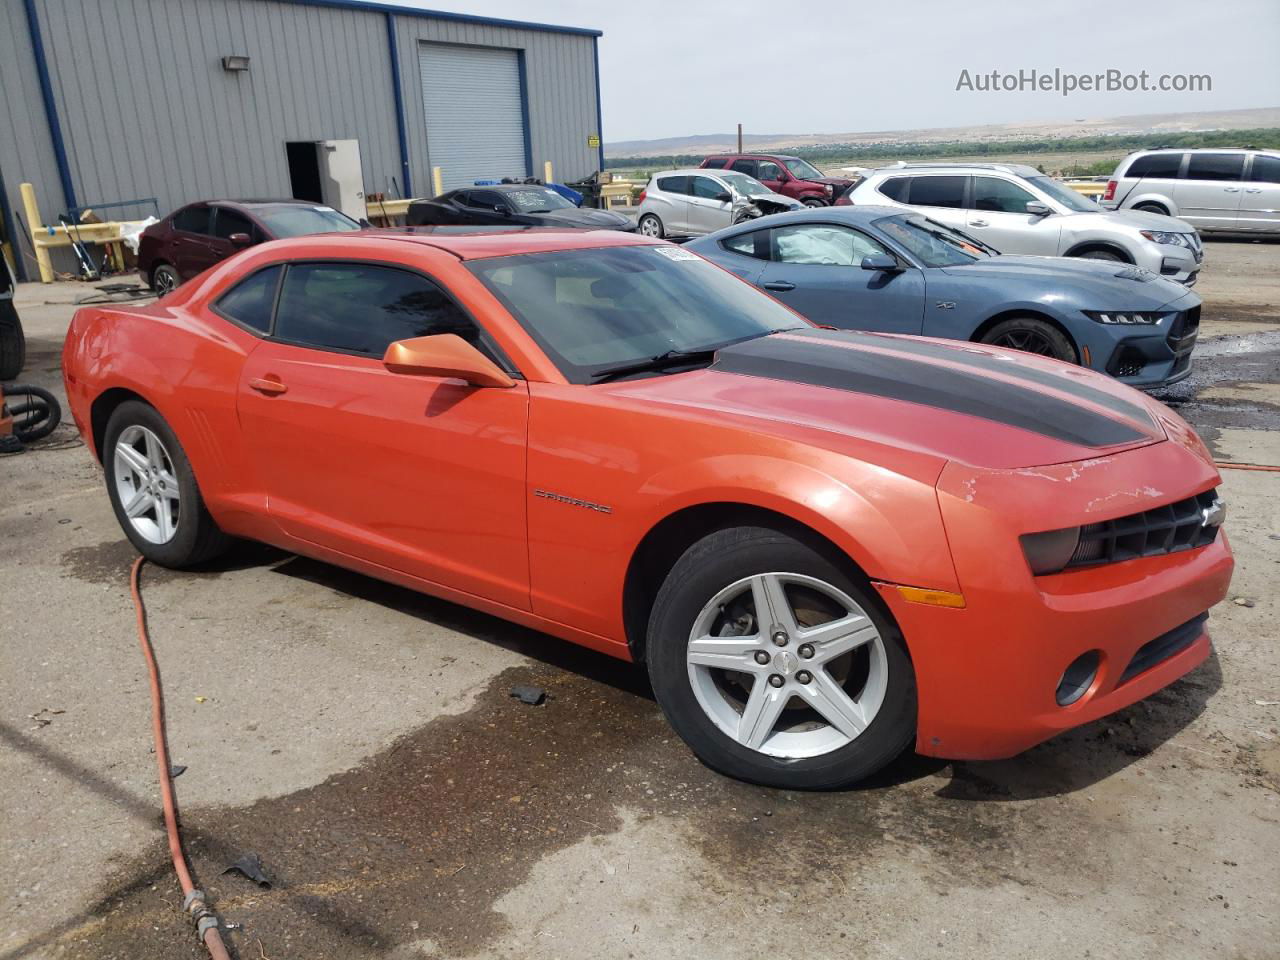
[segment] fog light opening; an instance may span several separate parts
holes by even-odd
[[[1092,685],[1097,674],[1100,663],[1100,653],[1095,650],[1083,654],[1074,660],[1065,670],[1056,691],[1056,700],[1059,706],[1069,706],[1082,698]]]

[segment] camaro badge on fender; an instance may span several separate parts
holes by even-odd
[[[599,504],[572,497],[541,489],[535,489],[534,494],[539,497],[608,514],[613,512],[611,506]]]

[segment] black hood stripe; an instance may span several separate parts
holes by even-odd
[[[840,348],[849,344],[849,333],[809,330],[760,338],[720,349],[711,370],[809,384],[921,404],[1032,431],[1058,440],[1094,448],[1142,441],[1150,438],[1129,424],[1048,393],[978,373],[972,373],[903,356],[872,351]],[[883,345],[884,341],[867,338],[868,344]]]
[[[1149,412],[1144,408],[1124,398],[1071,377],[1050,372],[973,349],[959,349],[955,346],[921,339],[888,336],[868,339],[868,345],[967,366],[1049,387],[1111,410],[1144,425],[1153,424]]]

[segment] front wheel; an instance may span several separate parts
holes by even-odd
[[[655,696],[672,726],[705,764],[732,777],[785,789],[829,789],[855,783],[887,765],[913,741],[916,723],[916,690],[913,670],[900,634],[863,579],[855,579],[824,553],[788,535],[766,528],[738,527],[712,533],[689,548],[671,570],[656,599],[648,628],[648,665]]]
[[[662,223],[656,215],[650,214],[646,214],[640,218],[638,226],[640,233],[645,236],[660,239],[664,237],[665,233]]]
[[[829,205],[821,199],[814,197],[804,198],[802,202],[806,207],[813,208],[820,208]]]
[[[982,336],[981,343],[1014,349],[1070,363],[1078,363],[1078,356],[1075,347],[1067,336],[1053,324],[1036,317],[1013,317],[995,325]]]
[[[147,559],[164,567],[181,568],[196,565],[223,552],[232,541],[220,531],[206,508],[189,461],[173,430],[154,408],[137,400],[122,403],[112,414],[106,426],[102,456],[110,501],[122,529],[138,551]]]

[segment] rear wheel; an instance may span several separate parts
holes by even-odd
[[[110,416],[105,432],[102,456],[110,500],[121,527],[136,549],[149,560],[163,566],[181,568],[198,564],[224,551],[231,541],[218,527],[206,509],[188,458],[171,428],[155,409],[137,400],[121,404]]]
[[[980,338],[982,343],[1014,349],[1071,363],[1078,363],[1078,357],[1074,346],[1066,335],[1051,323],[1036,317],[1013,317],[995,325]]]
[[[163,297],[177,288],[181,283],[181,279],[175,267],[165,262],[155,267],[152,273],[151,286],[158,296]]]
[[[19,318],[11,300],[0,300],[0,380],[10,380],[18,376],[25,364],[26,344],[24,332]]]
[[[640,218],[638,226],[641,234],[645,236],[661,239],[665,236],[665,232],[662,222],[656,215],[650,214],[645,214]]]
[[[1163,215],[1168,215],[1169,211],[1160,204],[1147,202],[1134,205],[1134,210]]]
[[[656,599],[649,625],[647,655],[654,692],[669,722],[702,761],[722,773],[748,781],[790,789],[824,789],[844,786],[871,775],[897,757],[913,741],[916,718],[915,678],[901,636],[864,581],[855,580],[820,551],[792,537],[766,528],[743,527],[717,531],[690,547],[671,570]]]

